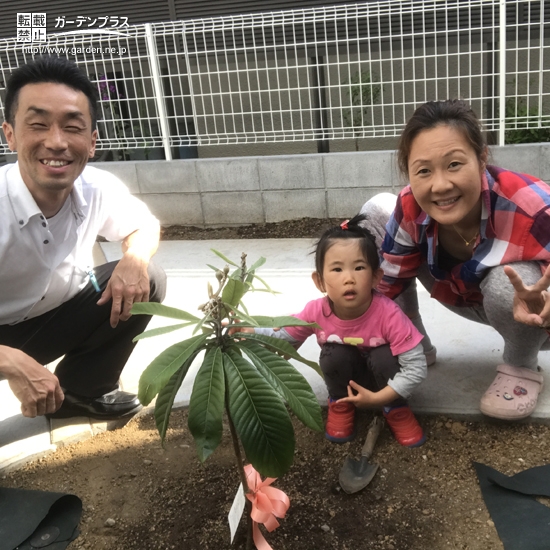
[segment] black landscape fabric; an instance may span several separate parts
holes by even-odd
[[[474,466],[478,477],[483,498],[496,528],[498,534],[506,550],[548,550],[550,546],[550,508],[538,502],[535,497],[540,496],[550,497],[550,464],[532,468],[509,477],[485,465],[474,462]]]
[[[47,550],[64,550],[72,540],[78,536],[78,526],[82,512],[82,502],[77,496],[67,494],[0,487],[0,550],[30,550],[38,548],[43,548]]]

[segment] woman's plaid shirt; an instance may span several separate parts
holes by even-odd
[[[400,294],[416,274],[420,265],[426,262],[435,281],[430,295],[442,303],[457,306],[469,306],[482,303],[480,283],[489,269],[496,266],[521,261],[536,261],[540,263],[542,272],[550,262],[550,187],[542,181],[530,175],[516,173],[493,166],[488,166],[482,179],[481,193],[482,199],[482,211],[480,233],[474,246],[472,258],[448,271],[438,268],[438,223],[421,210],[413,196],[410,186],[405,187],[398,196],[395,210],[386,227],[386,236],[381,249],[384,278],[377,289],[392,299]]]

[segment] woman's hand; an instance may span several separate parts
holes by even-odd
[[[519,274],[510,266],[505,266],[504,270],[514,288],[514,304],[513,309],[514,319],[519,322],[532,326],[544,328],[550,328],[550,294],[547,290],[550,285],[550,265],[540,279],[534,284],[530,286],[526,286],[523,282]]]

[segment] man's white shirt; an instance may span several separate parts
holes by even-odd
[[[88,270],[93,266],[92,249],[98,235],[112,241],[121,241],[136,230],[154,227],[158,223],[145,204],[130,194],[127,188],[115,175],[88,165],[75,183],[72,191],[60,211],[50,219],[45,218],[22,179],[18,163],[0,166],[0,324],[13,324],[42,314],[55,308],[75,296],[89,281]]]

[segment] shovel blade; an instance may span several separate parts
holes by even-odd
[[[339,483],[343,490],[348,494],[352,494],[361,490],[367,486],[371,482],[379,467],[379,464],[370,464],[365,456],[359,460],[355,460],[348,457],[345,461],[339,475]]]

